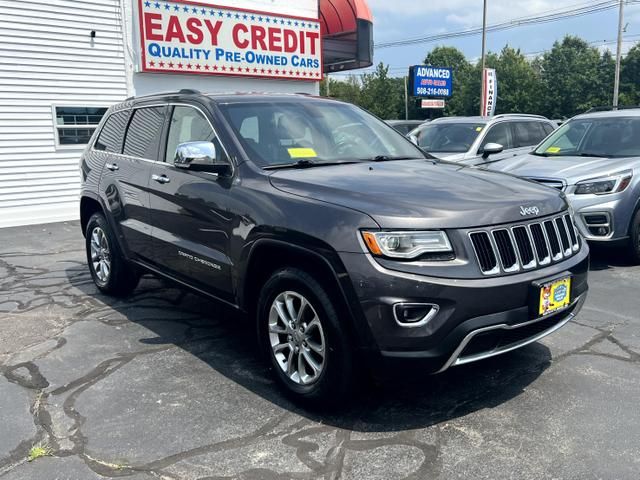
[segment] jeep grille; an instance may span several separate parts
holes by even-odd
[[[579,240],[571,216],[567,214],[562,214],[543,221],[537,221],[505,227],[498,227],[473,231],[468,234],[480,268],[484,275],[497,275],[501,273],[513,273],[548,265],[573,256],[580,249]]]

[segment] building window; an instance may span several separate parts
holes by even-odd
[[[55,106],[55,113],[58,145],[83,145],[87,144],[98,126],[102,118],[108,109],[105,107],[71,107]]]

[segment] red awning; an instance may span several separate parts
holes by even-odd
[[[320,17],[323,39],[324,72],[332,72],[367,67],[372,65],[373,51],[372,19],[371,12],[365,0],[320,0]]]

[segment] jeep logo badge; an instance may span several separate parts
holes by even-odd
[[[539,215],[540,211],[538,207],[536,206],[524,207],[526,206],[520,206],[520,212],[521,216]]]

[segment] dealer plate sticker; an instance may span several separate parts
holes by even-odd
[[[567,307],[570,303],[571,279],[569,276],[561,279],[542,285],[540,289],[539,311],[539,315],[542,316],[548,315],[563,308]]]

